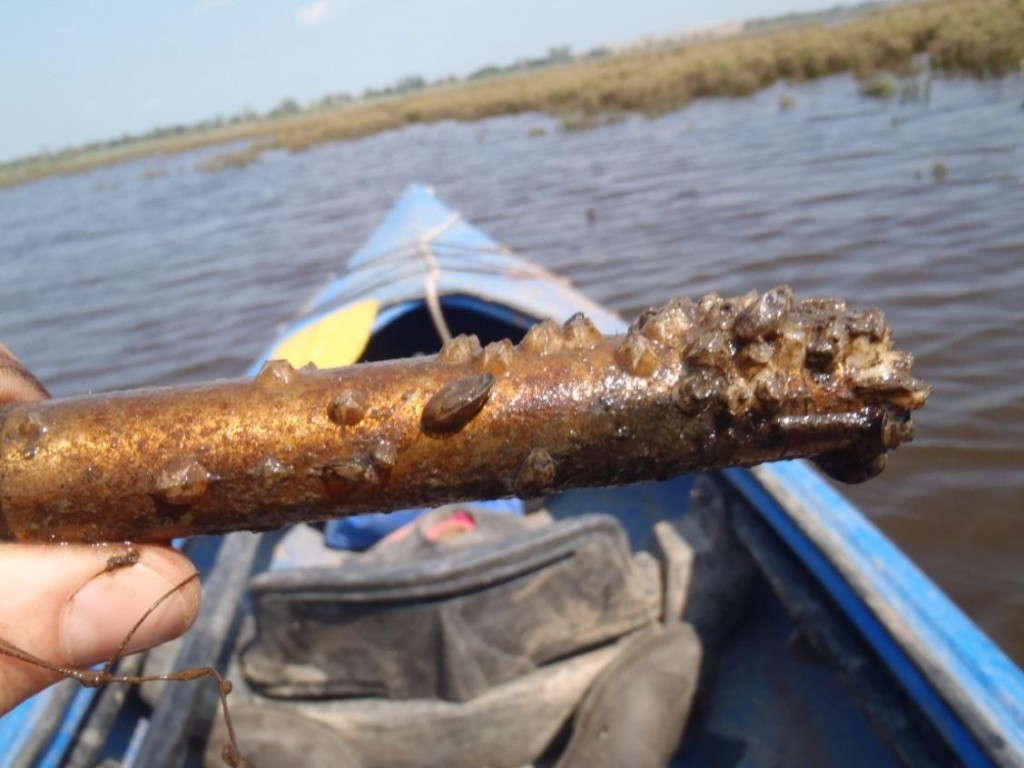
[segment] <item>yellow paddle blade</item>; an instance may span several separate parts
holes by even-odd
[[[363,352],[371,336],[374,320],[380,307],[376,299],[368,299],[331,314],[283,339],[273,350],[268,359],[285,359],[297,369],[311,362],[320,368],[331,368],[354,364]]]

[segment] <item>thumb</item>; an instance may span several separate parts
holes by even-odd
[[[59,666],[82,667],[111,659],[134,626],[155,603],[196,572],[191,562],[175,550],[157,546],[138,546],[139,560],[133,565],[107,570],[108,558],[125,554],[125,545],[75,546],[0,544],[0,582],[4,587],[0,610],[0,714],[59,679],[60,675],[4,654],[6,644]],[[199,582],[193,580],[164,599],[137,629],[124,651],[128,653],[143,650],[181,635],[192,624],[198,612],[200,597]]]

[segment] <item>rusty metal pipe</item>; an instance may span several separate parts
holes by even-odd
[[[32,541],[157,541],[179,536],[276,527],[294,522],[479,498],[539,496],[565,488],[626,483],[669,477],[689,471],[799,457],[817,457],[828,472],[847,481],[859,481],[881,470],[886,451],[912,436],[909,413],[923,404],[929,389],[909,375],[910,356],[892,349],[890,332],[879,311],[851,312],[838,300],[795,301],[787,287],[734,299],[677,300],[641,316],[623,336],[605,337],[583,316],[535,325],[517,346],[505,340],[481,348],[475,337],[456,337],[435,356],[330,370],[296,370],[282,361],[270,361],[254,379],[9,405],[0,409],[0,539]]]

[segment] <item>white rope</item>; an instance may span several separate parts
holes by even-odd
[[[422,258],[427,269],[424,281],[425,302],[436,330],[443,342],[452,336],[442,313],[437,288],[441,269],[429,245],[461,219],[460,213],[453,213],[440,224],[415,241],[407,241],[389,250],[373,254],[371,259],[348,269],[347,277],[353,278],[362,273],[369,272],[373,277],[331,298],[332,304],[348,303],[356,296],[370,294],[394,281],[407,278],[401,265],[407,265],[410,257],[415,256]],[[475,260],[481,255],[506,255],[515,257],[515,252],[503,246],[474,246],[451,242],[444,245],[446,256],[454,260],[456,271],[492,275],[500,274],[517,279],[537,279],[571,285],[569,279],[532,262],[519,258],[520,263],[506,266],[497,272],[491,264],[482,264]],[[301,317],[312,310],[322,292],[322,288],[315,291],[295,317]],[[291,323],[284,323],[280,326],[282,331]],[[333,274],[326,283],[331,284],[334,279]],[[388,274],[398,269],[399,275]]]
[[[417,243],[417,249],[427,264],[428,270],[424,285],[425,300],[433,322],[438,333],[443,343],[452,340],[452,335],[443,315],[437,291],[437,282],[441,271],[436,258],[430,248],[430,244],[444,233],[460,219],[460,214],[455,212],[439,225],[422,236]]]

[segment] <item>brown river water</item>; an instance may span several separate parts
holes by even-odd
[[[0,192],[0,337],[59,395],[237,375],[264,347],[277,329],[358,246],[409,180],[428,182],[467,217],[526,256],[568,276],[590,295],[628,316],[674,295],[742,292],[788,282],[802,295],[837,295],[882,308],[935,394],[917,420],[918,440],[894,454],[883,476],[847,493],[1015,659],[1024,664],[1024,235],[1024,78],[995,81],[937,80],[928,102],[883,103],[858,96],[855,80],[841,77],[793,88],[791,109],[781,109],[779,88],[740,100],[706,100],[656,120],[634,118],[586,131],[565,131],[544,115],[522,115],[477,123],[419,126],[294,155],[272,154],[244,169],[208,174],[194,170],[201,159],[224,148],[142,160],[69,178],[51,179]]]

